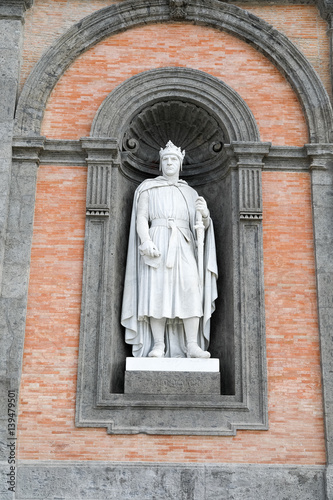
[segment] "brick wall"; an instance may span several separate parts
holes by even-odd
[[[327,35],[328,25],[321,17],[317,7],[313,5],[249,5],[240,3],[239,6],[247,10],[266,21],[288,37],[307,58],[311,63],[319,75],[328,93],[331,94],[331,89],[329,63],[329,39]]]
[[[325,459],[315,281],[310,194],[310,179],[308,174],[266,172],[263,176],[264,226],[264,250],[269,411],[270,430],[266,432],[239,431],[235,437],[146,436],[108,436],[105,429],[75,428],[74,421],[79,330],[85,206],[85,168],[42,166],[39,171],[29,294],[28,314],[20,402],[18,457],[22,459],[93,460],[178,462],[211,462],[324,464]]]
[[[244,42],[230,35],[210,28],[179,24],[172,25],[157,25],[141,27],[113,36],[95,46],[76,60],[57,84],[48,102],[43,121],[42,134],[50,138],[63,138],[78,139],[89,134],[92,121],[100,105],[111,90],[128,78],[140,72],[154,68],[170,66],[184,66],[204,71],[221,79],[241,95],[252,111],[258,124],[262,141],[270,141],[278,145],[293,145],[300,146],[307,142],[307,129],[300,105],[290,86],[274,66],[261,54]]]
[[[309,60],[320,76],[327,91],[331,92],[329,72],[329,42],[327,34],[328,24],[322,19],[316,6],[312,5],[253,5],[234,2],[238,6],[247,10],[264,20],[286,35],[303,53]],[[25,21],[23,55],[21,74],[21,86],[32,69],[47,48],[70,27],[84,17],[100,9],[126,0],[34,0],[34,6],[27,12]]]
[[[25,19],[23,54],[23,58],[21,72],[21,86],[22,86],[33,67],[50,45],[73,25],[85,17],[100,9],[116,3],[120,3],[125,0],[91,0],[87,1],[83,0],[34,0],[34,4],[32,8],[27,11]]]
[[[80,167],[58,167],[50,165],[39,168],[29,293],[28,312],[20,402],[18,454],[20,459],[95,460],[176,462],[211,462],[324,464],[325,459],[315,281],[309,174],[268,172],[263,173],[265,288],[270,430],[266,432],[239,431],[235,437],[147,436],[109,436],[104,429],[74,428],[74,417],[81,292],[84,227],[86,170]],[[51,138],[77,139],[89,134],[91,122],[101,102],[112,89],[126,78],[150,68],[179,65],[200,69],[221,78],[238,92],[248,103],[260,127],[261,139],[275,144],[302,145],[307,142],[306,124],[298,101],[289,85],[270,62],[248,45],[232,36],[209,28],[182,24],[144,26],[119,34],[102,42],[81,56],[68,70],[53,91],[44,118],[42,133]],[[94,10],[113,3],[106,0],[90,2],[51,0],[35,0],[35,5],[27,17],[22,82],[44,49],[73,22]],[[314,6],[247,7],[287,34],[309,58],[328,87],[328,47],[324,24]]]

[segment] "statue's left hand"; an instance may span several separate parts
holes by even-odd
[[[203,218],[207,218],[209,216],[209,212],[206,201],[204,199],[201,195],[200,197],[198,197],[195,203],[196,210],[200,212]]]

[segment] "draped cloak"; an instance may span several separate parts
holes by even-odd
[[[217,297],[217,265],[213,224],[211,220],[205,232],[204,255],[204,279],[203,290],[200,286],[197,264],[196,231],[194,227],[196,223],[195,201],[199,195],[185,181],[181,180],[171,186],[164,177],[145,180],[135,191],[131,219],[121,319],[121,323],[125,328],[125,341],[132,346],[133,357],[146,357],[153,347],[153,339],[149,321],[149,317],[167,318],[165,335],[166,349],[166,357],[186,357],[186,341],[182,319],[196,316],[200,317],[198,336],[198,344],[202,349],[207,350],[210,338],[210,319],[215,307],[215,301]],[[141,194],[147,190],[149,199],[147,217],[150,228],[148,233],[162,255],[157,266],[153,267],[145,262],[139,251],[140,240],[136,228],[138,201]],[[168,224],[159,225],[159,221],[167,221],[168,218],[188,221],[187,228],[182,225],[173,230]],[[172,262],[170,267],[170,257]]]

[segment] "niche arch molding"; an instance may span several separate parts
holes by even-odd
[[[124,139],[133,119],[146,109],[150,114],[155,104],[179,103],[183,108],[192,104],[214,120],[216,128],[215,136],[219,136],[225,145],[234,142],[260,142],[260,136],[256,121],[250,109],[244,100],[229,86],[222,81],[202,71],[181,67],[167,67],[142,72],[130,78],[115,88],[104,100],[96,114],[91,128],[90,137],[95,138],[109,137],[117,139],[122,155],[120,166],[124,174],[136,181],[141,181],[150,176],[156,176],[156,170],[142,162],[132,153],[130,148],[124,147]],[[206,160],[201,157],[197,166],[193,160],[190,165],[185,165],[182,175],[184,179],[195,185],[206,182],[208,177],[210,182],[221,176],[221,166],[224,162],[225,155],[222,147]],[[187,144],[174,138],[171,129],[171,134],[162,137],[160,131],[156,131],[156,135],[161,135],[155,142],[157,152],[170,138],[190,154],[187,145],[195,141],[195,132],[187,138]],[[151,119],[165,121],[165,115],[160,117],[155,115]],[[197,124],[192,121],[184,126],[195,128]],[[146,126],[140,121],[141,127]],[[174,121],[179,121],[176,115]],[[168,124],[169,130],[173,124]]]

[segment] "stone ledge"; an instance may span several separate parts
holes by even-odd
[[[126,371],[142,371],[147,372],[149,371],[162,372],[219,372],[219,359],[183,358],[168,358],[128,357],[126,359]]]

